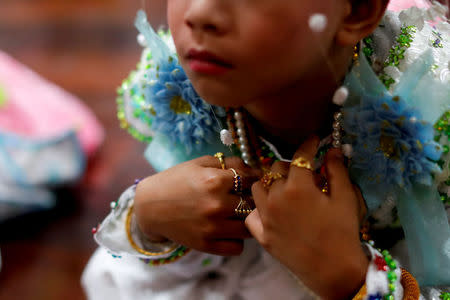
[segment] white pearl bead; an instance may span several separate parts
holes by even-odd
[[[234,115],[234,119],[235,117],[236,121],[242,121],[243,117],[242,119],[242,114],[239,112],[235,112]]]
[[[239,137],[244,137],[245,136],[245,132],[242,128],[238,128],[240,129],[237,129],[237,133]]]
[[[248,152],[248,148],[246,144],[241,144],[240,147],[241,152],[244,152],[242,153],[247,152]]]
[[[244,136],[240,136],[239,139],[239,143],[242,144],[248,144],[248,141],[246,137]]]
[[[336,90],[336,91],[333,97],[333,103],[339,106],[343,106],[347,100],[349,95],[349,91],[347,87],[343,86]]]
[[[327,17],[324,14],[318,13],[314,14],[309,18],[309,26],[312,31],[317,33],[322,32],[326,29],[328,21]]]
[[[334,148],[338,148],[341,147],[341,142],[338,140],[334,140],[332,144]]]
[[[332,134],[333,138],[336,139],[336,140],[341,138],[341,134],[340,131],[334,131]]]
[[[248,152],[243,152],[241,156],[244,161],[248,161],[250,160],[250,156]]]
[[[333,129],[336,130],[340,130],[341,128],[341,123],[336,121],[337,122],[333,122]]]
[[[236,127],[239,129],[244,129],[244,122],[243,124],[242,120],[237,120],[236,123]]]
[[[343,116],[342,112],[336,112],[334,115],[334,119],[337,121],[341,120]]]
[[[117,203],[115,202],[111,202],[110,205],[111,209],[115,209],[117,207]]]

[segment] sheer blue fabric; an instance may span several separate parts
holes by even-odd
[[[349,167],[353,179],[360,187],[371,213],[388,197],[396,198],[398,213],[407,241],[411,270],[422,286],[436,285],[450,285],[450,229],[447,214],[443,204],[440,200],[437,188],[433,182],[427,184],[415,182],[409,187],[405,187],[373,182],[368,176],[369,170],[353,169]],[[421,113],[421,119],[417,122],[425,122],[433,125],[443,113],[450,108],[450,88],[432,77],[431,70],[433,59],[429,50],[405,72],[392,93],[387,90],[376,75],[363,54],[360,55],[360,62],[348,76],[345,83],[350,91],[350,98],[344,107],[344,111],[358,106],[364,97],[380,98],[398,96],[406,101],[408,105]]]

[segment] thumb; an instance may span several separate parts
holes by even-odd
[[[249,214],[245,220],[245,224],[247,228],[255,239],[259,241],[263,239],[264,231],[263,225],[257,208],[256,208]]]

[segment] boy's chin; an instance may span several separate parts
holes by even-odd
[[[249,101],[240,97],[240,96],[233,93],[226,92],[208,91],[198,91],[200,97],[210,104],[217,106],[224,107],[236,108],[244,106],[245,104],[249,102]]]
[[[239,101],[239,99],[234,99],[230,97],[217,97],[217,95],[215,95],[210,97],[206,96],[207,97],[202,97],[205,101],[212,105],[223,107],[236,108],[238,108],[243,106],[247,103],[244,101]]]

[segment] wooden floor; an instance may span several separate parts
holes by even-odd
[[[115,99],[115,89],[137,63],[140,54],[133,22],[136,11],[145,4],[140,0],[0,0],[0,48],[27,65],[45,77],[80,97],[96,114],[106,131],[106,141],[96,157],[90,161],[86,175],[77,186],[58,191],[58,208],[51,212],[29,216],[0,225],[0,246],[3,258],[3,269],[0,273],[0,300],[76,300],[85,299],[80,284],[81,272],[96,246],[92,239],[91,230],[109,211],[109,203],[117,198],[123,190],[137,178],[150,174],[152,170],[142,157],[143,146],[120,129],[116,120]],[[154,25],[164,23],[164,0],[147,0],[146,9]]]

